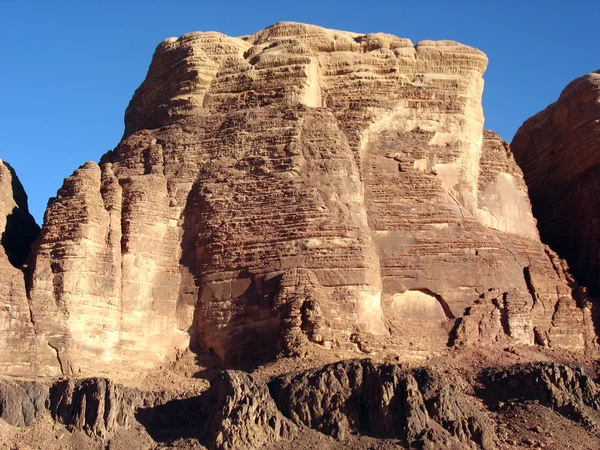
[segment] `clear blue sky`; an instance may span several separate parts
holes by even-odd
[[[296,21],[364,33],[381,31],[412,39],[414,43],[424,39],[451,39],[476,47],[487,53],[490,63],[485,75],[484,110],[487,128],[494,129],[508,142],[523,121],[555,100],[564,86],[575,77],[600,68],[600,0],[457,0],[407,1],[347,0],[213,1],[55,0],[0,0],[0,85],[2,89],[0,105],[0,157],[14,166],[28,193],[32,212],[40,224],[48,198],[55,195],[63,180],[87,160],[98,161],[101,155],[117,145],[122,135],[124,110],[134,91],[144,78],[155,47],[163,39],[193,31],[218,31],[235,36],[248,34],[279,21]]]

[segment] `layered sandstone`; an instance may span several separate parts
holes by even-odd
[[[233,38],[217,33],[191,33],[159,44],[145,80],[137,90],[125,114],[125,134],[120,144],[97,163],[86,163],[69,177],[50,204],[30,261],[29,310],[37,339],[55,355],[54,365],[40,365],[40,373],[95,373],[151,367],[174,353],[176,348],[200,347],[228,360],[269,358],[282,350],[294,355],[313,345],[341,350],[403,354],[409,351],[436,353],[451,345],[512,343],[581,349],[594,346],[589,307],[574,300],[567,272],[552,252],[541,245],[523,177],[507,145],[484,127],[481,100],[487,58],[480,51],[452,41],[418,43],[384,34],[361,35],[294,23],[280,23],[247,37]]]
[[[31,313],[26,293],[26,273],[27,269],[24,265],[32,242],[39,232],[39,228],[28,211],[26,194],[16,174],[9,164],[0,160],[0,313],[0,373],[12,375],[27,375],[40,371],[45,372],[47,367],[39,367],[39,363],[46,359],[40,357],[40,353],[46,354],[46,344],[37,338],[31,318]],[[46,361],[52,361],[51,354]]]
[[[576,79],[565,88],[556,102],[526,121],[517,132],[512,143],[516,158],[526,177],[534,212],[539,221],[539,228],[542,240],[553,248],[560,256],[568,261],[576,278],[594,294],[600,293],[600,263],[599,259],[600,241],[600,230],[598,226],[600,218],[600,185],[598,181],[598,171],[600,167],[600,70]]]

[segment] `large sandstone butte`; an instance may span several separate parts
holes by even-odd
[[[598,176],[600,167],[600,70],[575,79],[565,88],[557,101],[525,122],[514,137],[512,144],[516,157],[525,174],[535,214],[540,221],[539,228],[542,239],[548,244],[563,258],[567,260],[576,278],[595,295],[600,294],[600,180]]]
[[[6,340],[20,330],[32,345],[19,350],[33,366],[2,364],[1,371],[11,374],[94,374],[152,367],[186,346],[208,350],[229,361],[268,359],[280,351],[296,355],[317,347],[401,355],[411,352],[437,353],[452,345],[524,344],[579,350],[595,348],[589,303],[573,299],[577,288],[561,261],[540,242],[523,178],[508,147],[495,133],[483,129],[481,98],[487,59],[482,52],[452,41],[424,41],[417,44],[386,34],[361,35],[294,23],[279,23],[249,36],[234,38],[218,33],[193,33],[163,41],[158,47],[145,80],[137,90],[125,113],[125,134],[120,144],[97,163],[87,162],[72,174],[49,204],[40,236],[34,243],[23,283],[14,288],[3,282],[2,298],[14,314],[0,329]]]

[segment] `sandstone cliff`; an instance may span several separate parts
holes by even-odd
[[[576,79],[565,88],[556,102],[526,121],[517,132],[512,143],[516,158],[526,177],[534,212],[539,221],[540,234],[544,242],[551,246],[561,257],[567,260],[577,279],[595,295],[600,294],[599,259],[600,241],[599,216],[600,218],[598,171],[600,167],[600,70]]]
[[[37,236],[39,228],[28,211],[26,194],[19,180],[11,166],[0,160],[0,313],[0,373],[12,375],[28,375],[39,371],[46,372],[46,368],[38,366],[42,359],[39,355],[47,350],[47,343],[37,339],[30,314],[30,308],[26,293],[26,273],[27,269],[24,265],[32,242]],[[48,355],[48,361],[53,362],[52,355]]]
[[[152,367],[174,353],[176,348],[202,348],[230,361],[273,357],[279,351],[296,354],[311,346],[370,353],[440,352],[450,345],[534,344],[579,350],[595,345],[589,307],[574,300],[568,272],[555,255],[540,242],[523,178],[507,145],[494,133],[483,129],[481,98],[487,58],[482,52],[452,41],[424,41],[414,45],[409,40],[383,34],[362,35],[293,23],[279,23],[249,36],[234,38],[217,33],[194,33],[165,40],[157,48],[145,80],[137,90],[125,113],[125,134],[120,144],[97,163],[87,162],[72,174],[49,204],[42,229],[30,257],[29,304],[16,294],[14,304],[22,304],[22,327],[31,327],[42,348],[55,352],[54,364],[38,364],[40,374],[109,372]]]

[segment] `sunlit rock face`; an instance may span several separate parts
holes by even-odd
[[[481,51],[450,41],[417,43],[385,34],[362,35],[294,23],[279,23],[249,36],[234,38],[217,33],[193,33],[159,44],[145,80],[137,90],[125,114],[125,134],[120,144],[97,163],[86,163],[71,175],[48,206],[42,231],[32,250],[29,304],[38,339],[55,352],[61,371],[80,373],[153,367],[182,347],[205,348],[228,360],[270,358],[280,351],[293,354],[310,345],[369,352],[417,350],[436,353],[451,345],[486,345],[509,342],[582,348],[590,341],[589,310],[576,306],[562,264],[540,242],[523,178],[507,145],[492,132],[484,131],[481,98],[487,58]],[[568,315],[556,315],[558,302]]]
[[[567,85],[556,102],[526,121],[517,132],[512,143],[516,157],[526,176],[534,211],[539,220],[539,229],[543,241],[554,248],[562,258],[567,260],[579,282],[585,285],[596,295],[600,292],[599,262],[600,234],[599,222],[600,214],[600,188],[598,173],[600,166],[600,70],[578,78]]]

